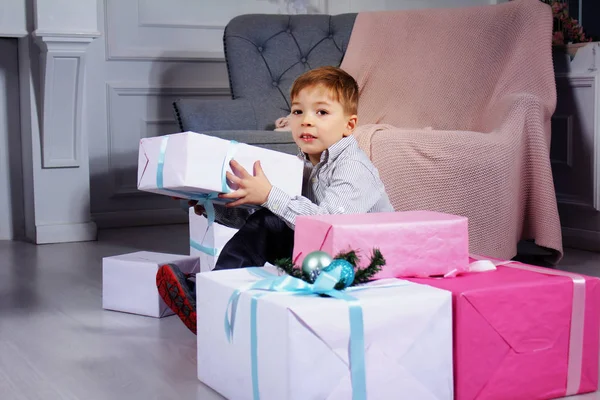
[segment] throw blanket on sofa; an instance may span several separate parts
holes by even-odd
[[[462,8],[358,13],[342,67],[356,78],[360,87],[359,126],[355,132],[357,139],[379,170],[395,210],[428,209],[466,216],[470,219],[470,252],[506,259],[516,256],[516,243],[521,239],[534,239],[537,244],[553,251],[549,262],[557,262],[562,256],[562,238],[549,157],[550,141],[550,119],[556,104],[556,92],[551,52],[552,17],[549,7],[538,0],[518,0],[499,5]]]

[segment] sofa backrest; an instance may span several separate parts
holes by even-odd
[[[347,47],[356,14],[324,15],[287,15],[265,14],[247,14],[233,18],[227,25],[224,35],[224,46],[232,98],[250,100],[254,106],[259,129],[273,130],[275,119],[289,115],[290,110],[289,91],[295,79],[305,71],[321,66],[328,65],[339,66]]]

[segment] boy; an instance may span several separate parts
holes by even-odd
[[[235,200],[225,206],[215,206],[217,222],[240,229],[223,248],[216,263],[215,270],[253,266],[262,266],[267,262],[292,256],[295,218],[299,215],[339,214],[344,213],[351,214],[394,211],[377,171],[352,135],[357,123],[358,86],[355,80],[343,70],[335,67],[322,67],[307,72],[296,79],[291,90],[292,110],[289,118],[293,137],[305,162],[302,196],[292,198],[280,189],[271,185],[257,160],[252,175],[234,160],[230,163],[235,174],[227,173],[227,180],[237,185],[238,189],[218,197]],[[164,265],[157,272],[157,285],[160,295],[166,303],[182,320],[191,331],[196,333],[195,295],[193,285],[174,265]],[[234,208],[245,203],[263,207],[252,213],[247,208]],[[194,202],[190,202],[198,213],[204,211]]]

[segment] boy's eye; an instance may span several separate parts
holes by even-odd
[[[319,115],[325,115],[329,113],[325,110],[318,110],[317,113]]]
[[[302,111],[300,110],[292,110],[292,114],[294,115],[298,115],[302,114]]]

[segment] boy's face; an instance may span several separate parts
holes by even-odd
[[[350,135],[353,131],[357,122],[357,116],[345,114],[341,103],[333,99],[329,90],[321,85],[302,89],[292,101],[292,108],[290,120],[290,124],[294,140],[303,152],[307,154],[313,165],[319,163],[322,152],[343,138]]]

